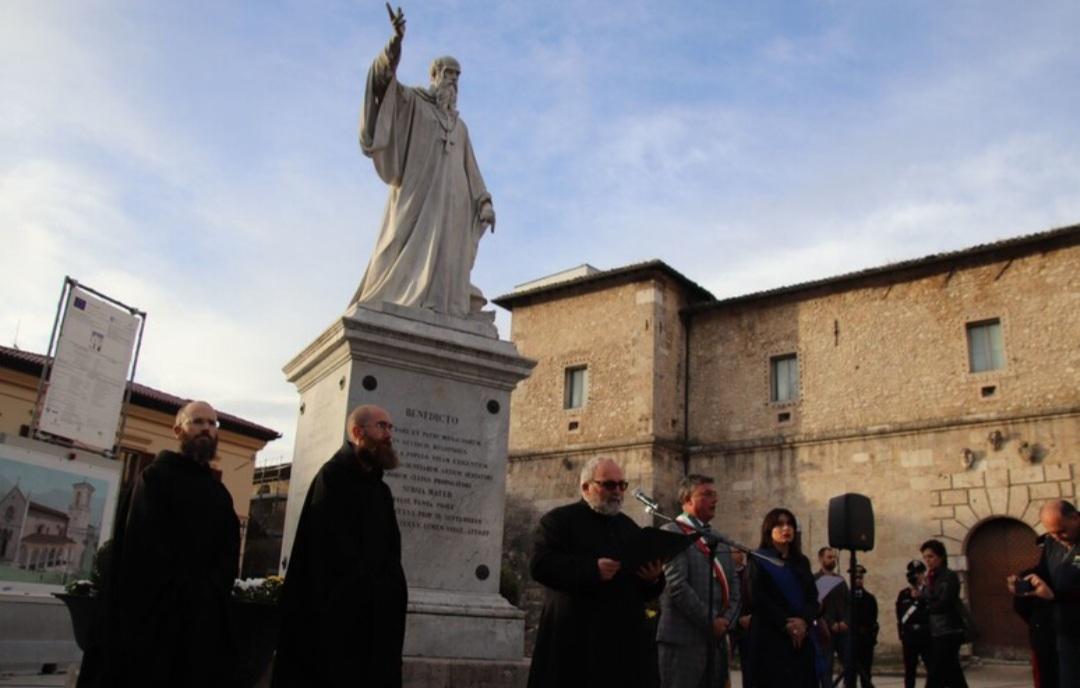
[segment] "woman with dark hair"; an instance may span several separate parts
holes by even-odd
[[[930,643],[927,688],[968,688],[959,659],[959,650],[964,641],[964,628],[960,610],[960,583],[958,575],[947,567],[947,555],[944,545],[939,540],[931,539],[921,544],[920,551],[927,568],[926,581],[921,595],[924,597],[930,625]]]
[[[811,627],[818,614],[817,593],[809,561],[801,552],[797,523],[794,513],[786,509],[778,508],[768,512],[762,524],[759,554],[783,563],[776,565],[756,557],[752,558],[750,587],[754,592],[754,607],[750,625],[750,644],[753,649],[749,685],[755,688],[814,688],[817,684],[814,649],[810,636]]]
[[[915,688],[917,667],[920,658],[925,666],[929,668],[929,649],[930,639],[928,615],[925,604],[921,597],[921,590],[925,582],[926,567],[924,563],[916,559],[908,562],[906,576],[908,585],[899,592],[896,602],[896,614],[898,635],[901,641],[904,670],[904,688]]]

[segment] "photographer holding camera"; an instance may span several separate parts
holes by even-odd
[[[1021,576],[1008,576],[1007,585],[1009,592],[1022,598],[1032,597],[1052,604],[1052,620],[1058,659],[1058,681],[1061,686],[1080,686],[1080,546],[1080,515],[1073,504],[1064,500],[1053,500],[1045,504],[1040,511],[1040,519],[1048,537],[1044,543],[1042,556],[1034,572]]]
[[[1053,617],[1053,603],[1025,593],[1033,591],[1034,587],[1025,577],[1036,572],[1036,568],[1029,568],[1018,574],[1013,601],[1013,609],[1024,621],[1028,628],[1029,645],[1032,651],[1031,663],[1033,672],[1033,688],[1058,688],[1058,664]],[[1036,542],[1041,552],[1046,538],[1044,534],[1037,538]]]
[[[906,576],[909,585],[899,592],[896,603],[897,631],[902,644],[904,671],[904,688],[915,688],[918,662],[922,660],[924,666],[929,667],[929,650],[930,644],[929,617],[925,606],[920,603],[921,588],[925,583],[926,565],[917,559],[908,562]]]

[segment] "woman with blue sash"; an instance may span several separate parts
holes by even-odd
[[[813,688],[817,685],[814,644],[812,638],[814,621],[819,613],[817,593],[809,561],[801,552],[796,518],[790,510],[776,507],[767,514],[762,525],[759,553],[781,562],[782,566],[773,564],[756,557],[752,558],[751,583],[754,599],[750,630],[751,660],[745,670],[750,671],[748,685],[754,688]]]

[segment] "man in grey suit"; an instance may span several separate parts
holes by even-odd
[[[709,561],[709,549],[700,538],[687,549],[670,560],[664,568],[667,585],[661,597],[661,614],[657,634],[660,676],[662,688],[721,688],[726,685],[728,677],[727,634],[738,618],[741,598],[739,580],[728,548],[722,545],[713,561]],[[681,479],[678,496],[684,512],[673,523],[665,525],[664,529],[676,532],[694,532],[692,526],[710,528],[709,523],[715,515],[717,496],[711,477],[691,474]],[[708,604],[710,585],[712,589],[713,604],[710,610]]]

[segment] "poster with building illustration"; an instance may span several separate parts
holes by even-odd
[[[107,459],[76,460],[24,447],[0,444],[0,592],[46,592],[73,580],[88,577],[95,551],[111,532],[119,481],[119,467],[113,467]]]

